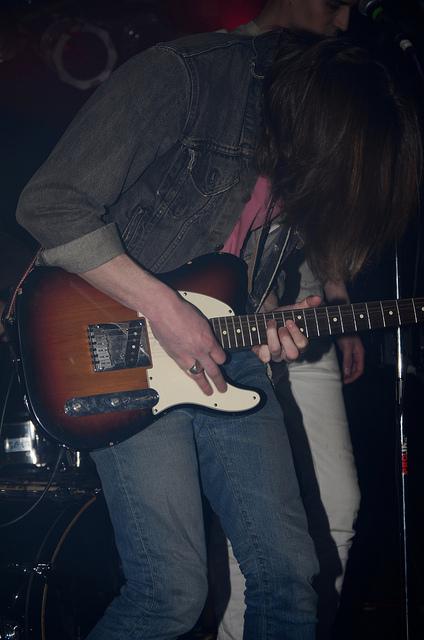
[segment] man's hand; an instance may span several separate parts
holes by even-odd
[[[362,375],[364,371],[365,359],[365,351],[360,337],[355,335],[356,336],[342,336],[337,339],[337,343],[342,355],[342,374],[344,384],[352,383]]]
[[[267,363],[271,361],[276,362],[286,361],[289,362],[297,359],[302,352],[308,347],[308,340],[292,320],[288,320],[285,326],[278,329],[275,320],[270,320],[267,324],[267,344],[252,348],[262,362]],[[310,296],[293,306],[278,307],[274,311],[281,311],[319,306],[321,299],[319,296]]]
[[[122,304],[139,312],[149,319],[154,334],[163,348],[176,362],[199,386],[205,394],[210,395],[213,391],[210,383],[205,376],[206,372],[219,392],[224,392],[227,386],[219,367],[226,359],[226,354],[216,339],[208,322],[194,306],[183,300],[179,294],[148,272],[144,270],[125,254],[120,254],[109,261],[89,271],[79,274],[88,282]],[[195,365],[198,372],[187,373]]]
[[[227,386],[219,367],[226,361],[226,354],[217,341],[208,322],[194,306],[183,300],[176,295],[172,305],[172,312],[165,313],[162,317],[149,322],[154,334],[163,348],[176,362],[198,385],[206,395],[211,395],[213,391],[212,387],[205,374],[211,379],[218,391],[225,393]],[[200,373],[190,373],[189,370],[194,364]]]
[[[337,343],[342,355],[342,373],[344,385],[351,383],[360,377],[364,373],[365,357],[365,351],[360,337],[356,335],[350,336],[342,336],[337,339]],[[349,296],[345,284],[341,281],[328,281],[324,286],[324,290],[329,304],[344,304],[349,303]]]

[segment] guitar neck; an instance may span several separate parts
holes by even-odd
[[[266,331],[267,321],[272,319],[276,321],[278,327],[284,325],[287,320],[293,320],[299,328],[301,332],[309,338],[329,336],[336,336],[381,328],[390,328],[424,322],[424,298],[378,301],[319,307],[234,316],[216,317],[211,319],[212,328],[218,340],[225,350],[249,348],[253,346],[266,343]]]

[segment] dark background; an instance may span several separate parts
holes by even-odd
[[[28,252],[36,248],[34,242],[15,222],[14,214],[20,191],[48,154],[74,115],[98,84],[95,79],[103,72],[107,75],[109,61],[116,57],[115,67],[132,55],[161,40],[171,39],[187,33],[234,27],[253,18],[262,6],[261,0],[124,0],[118,3],[107,0],[27,0],[3,0],[0,7],[0,290],[12,284]],[[399,432],[396,417],[396,348],[394,332],[378,332],[364,337],[367,354],[366,372],[360,380],[344,389],[362,493],[362,504],[339,616],[337,637],[344,640],[361,636],[397,640],[405,636],[402,618],[402,571],[400,544]],[[409,475],[407,479],[407,508],[411,637],[418,640],[424,637],[423,471],[424,467],[423,428],[421,401],[424,390],[424,337],[421,327],[404,331],[403,351],[407,364],[404,410],[409,452]],[[354,10],[350,30],[353,38],[368,46],[384,59],[422,105],[424,90],[414,64],[396,45],[396,31],[408,32],[416,46],[418,58],[423,62],[424,1],[384,2],[388,14],[393,16],[394,27],[377,26]],[[399,247],[402,298],[424,294],[422,244],[422,220],[420,211]],[[395,298],[394,251],[392,247],[351,286],[352,300]],[[0,397],[4,399],[9,372],[8,357],[4,349]],[[59,42],[64,42],[63,52],[55,63],[54,54]],[[67,82],[60,78],[65,69],[70,77]]]

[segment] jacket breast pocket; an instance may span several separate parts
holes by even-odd
[[[215,198],[238,183],[240,174],[238,156],[231,156],[206,149],[196,149],[183,147],[167,173],[158,191],[158,216],[169,215],[176,219],[190,219],[210,210],[210,206]]]

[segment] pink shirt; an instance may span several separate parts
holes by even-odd
[[[257,180],[250,199],[247,203],[231,233],[224,245],[222,251],[239,256],[245,240],[248,233],[262,227],[265,222],[270,199],[270,184],[267,178],[260,176]],[[274,219],[280,212],[279,207],[275,207],[273,214]]]

